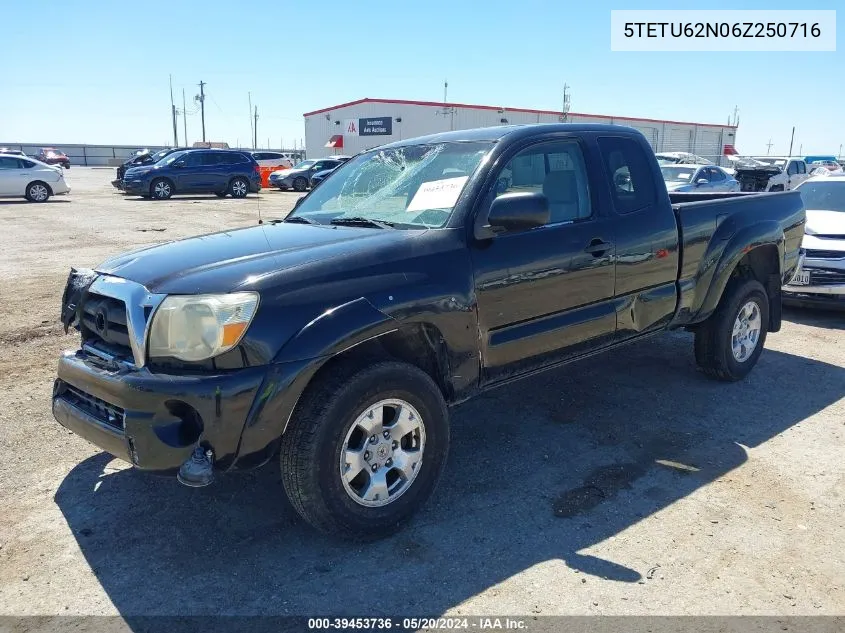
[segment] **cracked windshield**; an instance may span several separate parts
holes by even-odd
[[[351,161],[309,195],[287,221],[293,221],[297,217],[324,224],[335,223],[381,224],[397,228],[432,228],[445,226],[466,182],[492,147],[490,142],[415,145],[384,149],[364,154]]]

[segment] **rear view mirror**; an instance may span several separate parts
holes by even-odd
[[[503,232],[520,232],[548,224],[550,217],[548,197],[540,193],[521,192],[501,195],[494,199],[488,215],[488,226],[480,227],[475,236],[480,239],[486,239]]]

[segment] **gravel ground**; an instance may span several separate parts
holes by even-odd
[[[372,545],[352,545],[317,535],[297,517],[285,499],[275,463],[254,473],[226,476],[207,489],[187,489],[171,479],[137,473],[60,427],[50,415],[50,393],[58,354],[77,343],[56,322],[62,287],[70,265],[91,266],[111,255],[142,244],[256,223],[259,207],[266,218],[284,216],[298,196],[269,190],[241,201],[201,196],[158,202],[127,198],[110,187],[113,170],[74,168],[67,174],[72,193],[43,205],[0,200],[0,615],[137,614],[508,614],[845,615],[845,314],[788,310],[782,332],[771,336],[757,369],[742,384],[713,383],[695,371],[689,334],[675,333],[536,377],[477,399],[452,411],[453,447],[444,479],[435,497],[400,535]]]

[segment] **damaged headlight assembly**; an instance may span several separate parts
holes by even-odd
[[[239,343],[249,326],[257,310],[259,295],[253,292],[240,292],[227,294],[172,295],[165,298],[154,314],[150,330],[148,354],[150,358],[171,357],[188,362],[205,360],[229,351]]]

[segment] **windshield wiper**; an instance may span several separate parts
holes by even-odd
[[[382,229],[394,228],[395,223],[383,220],[379,220],[362,217],[346,217],[344,218],[335,218],[330,221],[330,224],[335,225],[364,226],[374,227]]]
[[[302,216],[290,216],[282,220],[274,220],[270,223],[278,223],[282,222],[287,223],[296,223],[317,225],[321,223],[309,218]]]

